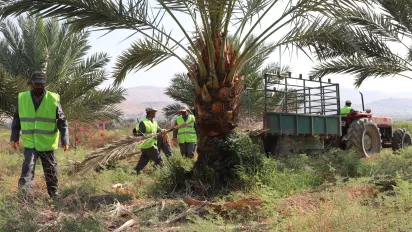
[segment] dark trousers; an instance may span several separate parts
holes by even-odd
[[[165,142],[164,142],[163,138],[164,139],[162,135],[160,133],[157,138],[157,143],[159,154],[162,150],[163,152],[166,156],[167,157],[173,156],[172,155],[171,148],[169,143]]]
[[[50,197],[58,197],[58,175],[57,170],[58,166],[56,160],[55,151],[39,152],[34,149],[28,148],[24,148],[24,163],[23,161],[21,176],[18,182],[19,188],[27,187],[27,190],[30,195],[33,195],[34,185],[35,169],[36,163],[39,157],[40,157],[44,171],[44,175],[47,187],[48,193]]]
[[[196,147],[196,143],[189,143],[185,142],[187,143],[179,143],[180,151],[183,157],[184,156],[190,158],[194,158],[194,155]]]
[[[141,149],[142,153],[141,152],[141,156],[135,168],[135,170],[139,173],[148,163],[151,159],[157,165],[161,165],[163,162],[163,160],[161,156],[157,147],[155,146],[152,147],[147,149]]]

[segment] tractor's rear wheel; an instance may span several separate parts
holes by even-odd
[[[349,149],[353,148],[359,152],[361,157],[368,157],[374,154],[380,153],[382,147],[381,144],[381,137],[379,129],[376,124],[372,120],[367,118],[363,118],[352,122],[349,127],[347,131],[346,140],[346,148]]]
[[[392,140],[392,147],[393,151],[398,151],[398,150],[406,148],[412,145],[412,137],[409,132],[405,129],[398,129],[394,132]]]

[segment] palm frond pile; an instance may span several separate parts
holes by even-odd
[[[106,165],[111,161],[113,161],[130,157],[140,152],[135,149],[137,143],[143,143],[151,139],[156,139],[163,132],[160,132],[155,134],[144,136],[143,139],[139,139],[139,137],[131,136],[127,136],[108,144],[104,147],[93,151],[87,154],[85,159],[77,166],[75,171],[78,173],[85,173],[91,171],[96,170],[99,166]],[[183,124],[177,125],[170,129],[166,130],[165,135],[166,140],[167,138],[167,133],[184,126],[186,126],[193,122],[191,121]]]
[[[137,154],[137,151],[133,152],[137,142],[137,138],[134,136],[128,136],[120,139],[109,144],[102,148],[97,149],[92,152],[87,154],[86,158],[76,167],[76,172],[83,173],[94,170],[101,165],[105,165],[109,163],[109,162],[113,160],[117,160],[130,157],[131,156]]]

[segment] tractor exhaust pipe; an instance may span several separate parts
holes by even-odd
[[[362,103],[362,107],[363,111],[365,111],[364,102],[363,93],[359,91],[359,92],[361,95]]]

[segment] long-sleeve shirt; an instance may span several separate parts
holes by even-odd
[[[66,117],[62,109],[60,102],[59,101],[56,111],[57,127],[60,133],[61,139],[61,144],[64,145],[69,145],[69,138],[68,125]],[[14,114],[11,129],[12,129],[11,133],[11,137],[10,140],[13,141],[19,141],[21,127],[19,114],[18,107],[23,107],[21,106],[17,106]],[[35,110],[36,110],[36,112],[40,105],[42,100],[46,94],[45,90],[39,99],[38,98],[37,100],[32,91],[31,94]]]
[[[178,131],[176,128],[173,132],[173,138],[177,138],[178,132]],[[194,121],[194,128],[196,132],[197,136],[199,136],[196,123]],[[186,122],[188,118],[189,114],[185,116],[182,115],[184,121]],[[175,126],[178,125],[177,121],[176,119]]]
[[[144,136],[144,133],[146,133],[146,128],[144,123],[143,122],[142,120],[139,124],[139,131],[137,131],[137,136]],[[158,126],[157,133],[161,132],[162,129]],[[153,124],[153,119],[150,119],[147,115],[146,118],[150,120]]]

